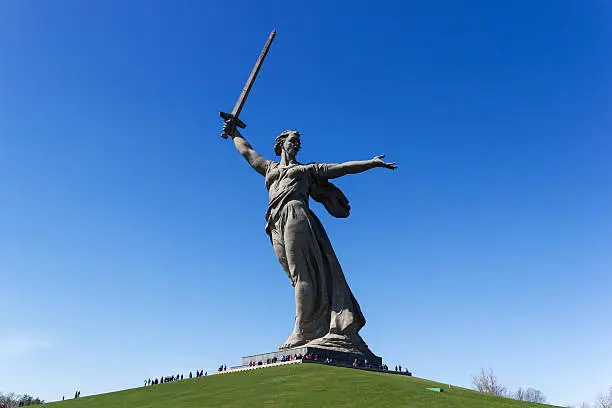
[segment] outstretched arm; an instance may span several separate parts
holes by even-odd
[[[378,167],[382,167],[390,169],[396,169],[397,167],[394,162],[387,163],[382,160],[386,155],[379,155],[370,160],[358,161],[352,161],[339,164],[329,164],[321,165],[320,171],[322,176],[331,179],[340,177],[349,174],[354,174],[359,173]]]
[[[266,168],[266,160],[254,150],[248,141],[247,142],[234,125],[229,120],[224,123],[223,128],[224,132],[227,132],[232,138],[234,144],[239,153],[245,158],[254,170],[265,176]]]

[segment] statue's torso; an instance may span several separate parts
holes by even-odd
[[[266,219],[269,223],[274,221],[281,213],[284,206],[291,201],[298,201],[308,207],[309,190],[311,181],[311,176],[308,169],[308,165],[296,164],[288,166],[281,166],[279,162],[270,161],[267,165],[265,180],[266,187],[269,192],[269,204]]]
[[[296,164],[285,167],[276,162],[271,162],[268,167],[265,178],[266,187],[269,192],[269,198],[271,203],[278,195],[285,195],[289,194],[293,198],[301,200],[307,200],[310,183],[310,177],[306,165]]]

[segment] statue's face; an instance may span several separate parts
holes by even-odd
[[[283,148],[291,157],[295,157],[300,149],[301,146],[299,133],[293,131],[285,140],[283,144]]]

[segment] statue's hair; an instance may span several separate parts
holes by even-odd
[[[289,135],[293,133],[296,133],[299,137],[300,135],[299,131],[293,130],[285,130],[275,138],[274,151],[277,156],[281,156],[282,154],[282,149],[284,142]]]

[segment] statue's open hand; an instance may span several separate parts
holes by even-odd
[[[378,155],[380,156],[375,156],[372,160],[377,167],[382,167],[390,169],[397,169],[395,162],[389,162],[391,163],[384,162],[382,159],[386,156],[384,155]]]
[[[228,135],[231,137],[242,137],[242,136],[238,130],[233,120],[229,119],[224,122],[223,127],[223,134]]]

